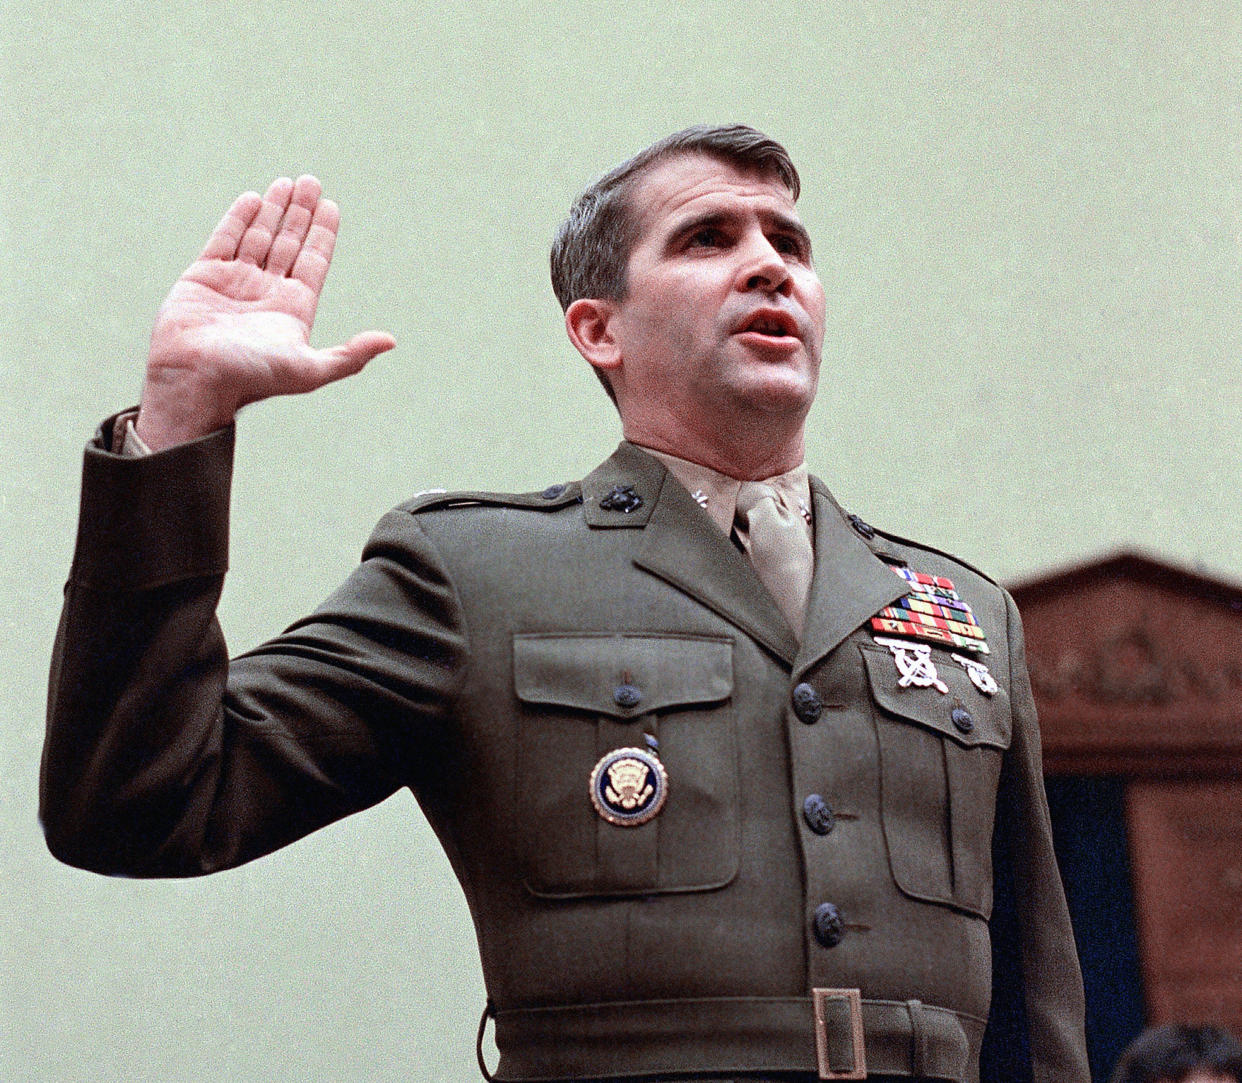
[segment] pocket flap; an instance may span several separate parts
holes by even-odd
[[[944,693],[933,687],[900,686],[901,676],[892,653],[884,647],[861,646],[873,699],[886,713],[936,732],[963,747],[987,746],[1006,750],[1011,742],[1012,719],[1008,695],[1002,686],[990,697],[976,688],[965,669],[945,654],[933,650],[932,657],[937,677],[949,690]]]
[[[514,635],[514,674],[516,694],[521,702],[573,708],[623,718],[672,707],[709,704],[725,700],[733,693],[732,640],[721,637],[639,634],[543,634]]]

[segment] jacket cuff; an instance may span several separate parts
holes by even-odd
[[[85,450],[78,531],[71,580],[97,590],[137,590],[202,576],[222,575],[227,568],[229,500],[235,431],[233,425],[193,441],[137,458],[112,453],[120,413],[104,421]]]

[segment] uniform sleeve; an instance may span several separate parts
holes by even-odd
[[[997,871],[1010,882],[998,887],[998,900],[1009,913],[1017,944],[998,950],[994,997],[1003,999],[1015,987],[1021,991],[1020,1014],[1024,1016],[1032,1083],[1090,1083],[1084,1033],[1084,1002],[1081,976],[1066,903],[1054,852],[1042,771],[1042,757],[1035,705],[1027,670],[1023,633],[1015,604],[1006,593],[1010,655],[1010,685],[1014,716],[1014,735],[1002,776],[997,819],[997,851],[1004,856]]]
[[[465,651],[458,601],[438,558],[410,515],[394,511],[378,525],[354,574],[318,610],[274,639],[230,663],[215,611],[226,569],[232,429],[137,460],[112,454],[112,426],[106,422],[86,454],[78,539],[53,657],[39,809],[49,847],[58,859],[93,871],[136,876],[194,876],[249,861],[341,817],[380,801],[427,769],[422,761],[443,738]]]

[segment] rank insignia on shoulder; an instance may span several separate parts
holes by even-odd
[[[591,801],[597,813],[608,822],[621,826],[638,826],[651,820],[661,811],[668,797],[668,779],[666,770],[658,757],[652,751],[633,747],[613,749],[603,756],[592,770],[589,787]]]
[[[984,632],[977,622],[968,604],[962,600],[951,580],[891,564],[892,571],[908,583],[909,593],[893,605],[886,607],[870,620],[871,632],[912,638],[920,641],[980,654],[990,653]]]

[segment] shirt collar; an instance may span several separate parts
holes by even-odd
[[[714,523],[727,535],[732,531],[738,494],[742,481],[703,465],[643,446],[637,445],[664,465],[691,495]],[[789,505],[800,510],[810,532],[811,498],[808,470],[804,462],[790,471],[762,480],[782,494]]]

